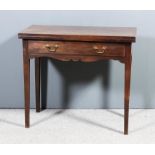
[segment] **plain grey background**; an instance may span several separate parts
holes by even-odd
[[[33,24],[50,25],[70,25],[93,26],[118,26],[137,27],[137,40],[135,44],[133,44],[133,53],[132,76],[131,88],[130,107],[133,108],[155,108],[155,31],[155,11],[0,11],[0,91],[0,108],[24,108],[23,75],[22,43],[17,36],[18,32]],[[61,62],[54,60],[49,60],[43,59],[43,91],[43,105],[47,104],[47,108],[123,108],[124,94],[124,65],[117,61],[107,61],[92,63],[83,63]],[[35,103],[34,74],[34,61],[31,59],[31,107],[34,107]]]

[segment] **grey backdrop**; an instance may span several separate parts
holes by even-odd
[[[130,104],[132,108],[155,108],[155,20],[155,11],[0,11],[0,91],[0,108],[23,108],[24,104],[23,86],[22,55],[22,42],[18,38],[16,34],[28,26],[33,24],[64,25],[75,25],[106,26],[128,26],[137,27],[138,31],[137,36],[137,42],[133,46],[133,59],[132,72],[131,95],[131,100]],[[83,63],[79,63],[61,62],[48,60],[47,64],[46,58],[43,62],[43,105],[47,104],[47,107],[52,108],[123,108],[124,74],[124,65],[116,61],[107,61],[87,64]],[[34,61],[31,59],[31,106],[34,107],[35,100],[34,91]]]

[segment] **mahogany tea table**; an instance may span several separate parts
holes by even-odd
[[[128,128],[129,106],[130,87],[131,67],[132,56],[131,49],[132,44],[136,39],[136,28],[118,27],[95,27],[69,26],[50,26],[32,25],[26,29],[22,32],[17,35],[21,38],[23,42],[23,62],[24,78],[25,100],[25,126],[27,129],[30,125],[30,59],[35,57],[35,74],[36,96],[36,111],[40,113],[40,69],[41,57],[45,57],[52,58],[62,61],[71,61],[92,62],[104,60],[118,60],[125,64],[125,74],[124,79],[125,83],[124,94],[124,134],[128,134]]]

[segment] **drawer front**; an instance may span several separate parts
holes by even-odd
[[[65,54],[72,55],[90,55],[94,56],[98,55],[105,56],[115,56],[124,57],[125,55],[125,46],[119,44],[103,43],[97,43],[79,42],[69,42],[51,41],[29,41],[29,52],[33,54],[62,54],[67,55]]]

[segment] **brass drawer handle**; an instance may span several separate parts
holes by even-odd
[[[45,47],[48,51],[52,52],[56,52],[56,50],[57,50],[59,46],[56,44],[57,45],[52,45],[52,46],[48,44],[46,45],[45,46]]]
[[[106,48],[104,45],[101,49],[96,46],[93,47],[93,49],[97,52],[95,53],[101,54],[105,53],[105,52],[107,48]]]

